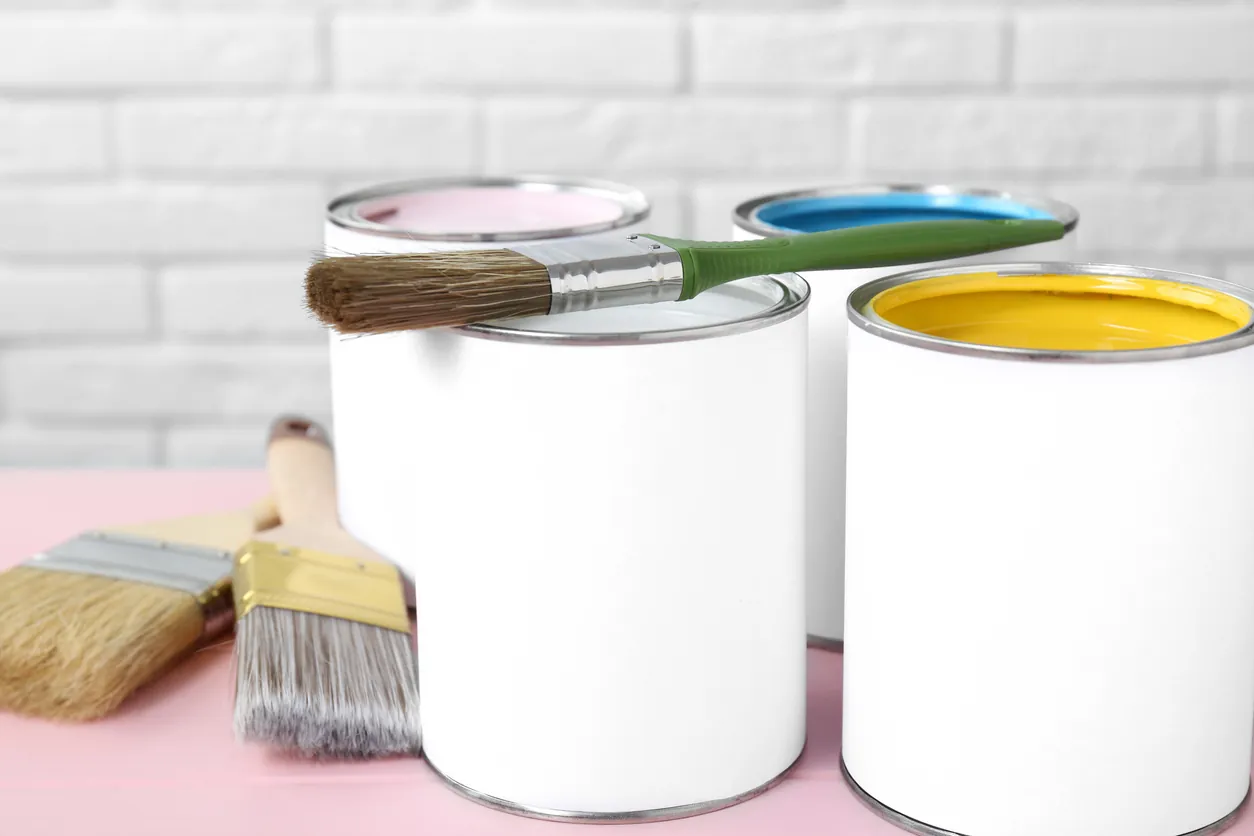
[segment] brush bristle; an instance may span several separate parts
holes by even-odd
[[[306,277],[306,299],[309,310],[323,322],[346,334],[367,333],[465,325],[476,322],[548,314],[551,298],[551,283],[546,266],[511,250],[480,250],[432,253],[332,257],[318,260],[308,269]]]
[[[417,753],[421,747],[417,671],[411,639],[408,634],[342,619],[261,606],[253,608],[237,625],[235,652],[237,679],[234,720],[236,735],[241,741],[256,742],[306,756],[355,759]]]
[[[84,721],[97,719],[115,711],[135,690],[152,679],[196,644],[202,634],[203,616],[195,597],[182,592],[138,583],[20,566],[0,574],[0,710],[55,720]]]

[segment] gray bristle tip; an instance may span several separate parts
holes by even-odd
[[[416,755],[421,749],[417,669],[409,634],[341,619],[258,606],[237,624],[236,653],[237,680],[234,719],[236,737],[244,742],[259,743],[308,757],[361,759],[397,755]]]

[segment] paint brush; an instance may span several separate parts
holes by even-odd
[[[62,721],[90,721],[111,714],[134,692],[197,647],[229,632],[233,625],[230,579],[233,553],[257,531],[278,523],[274,504],[267,498],[248,508],[230,512],[183,517],[133,526],[89,531],[32,557],[29,561],[0,574],[0,710]]]
[[[1064,224],[1050,220],[945,220],[885,224],[739,242],[699,242],[638,233],[621,238],[587,237],[554,243],[520,244],[505,249],[324,257],[313,262],[306,274],[306,306],[323,322],[346,334],[457,326],[486,321],[649,303],[685,301],[712,287],[751,276],[803,271],[875,267],[946,260],[1059,239],[1065,234]]]
[[[329,440],[321,427],[305,418],[281,419],[268,453],[268,471],[282,523],[247,545],[236,556],[234,592],[238,622],[235,649],[236,685],[234,722],[237,738],[313,757],[360,758],[416,753],[421,749],[417,669],[401,578],[397,569],[344,531],[338,521],[334,467]]]

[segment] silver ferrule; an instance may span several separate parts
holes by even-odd
[[[672,301],[679,300],[683,287],[683,270],[679,253],[674,249],[646,238],[632,235],[618,238],[576,238],[554,243],[511,245],[511,249],[546,266],[551,280],[551,303],[549,315],[612,307]]]
[[[32,556],[26,565],[43,570],[82,574],[155,586],[184,592],[197,599],[206,615],[205,638],[231,627],[229,586],[233,555],[230,551],[175,543],[133,535],[109,532],[89,532]],[[224,597],[228,614],[222,614]]]

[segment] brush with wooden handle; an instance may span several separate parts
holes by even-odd
[[[1059,239],[1065,234],[1064,224],[1050,220],[944,220],[885,224],[740,242],[700,242],[642,234],[622,238],[586,237],[554,243],[522,244],[503,249],[380,255],[337,256],[318,259],[306,272],[306,305],[324,323],[347,335],[463,325],[479,322],[648,303],[685,301],[715,286],[746,277],[800,271],[874,267],[946,260]]]
[[[259,531],[278,523],[275,505],[268,497],[249,508],[87,532],[32,557],[29,561],[0,574],[0,710],[49,719],[85,722],[114,712],[131,694],[195,648],[231,631],[233,622],[230,576],[233,553]]]
[[[345,532],[338,523],[333,455],[325,431],[308,419],[294,417],[279,421],[281,436],[270,445],[268,471],[282,523],[243,547],[236,557],[234,594],[238,621],[235,647],[236,681],[234,723],[237,738],[313,757],[362,758],[418,753],[421,747],[417,666],[399,570]]]

